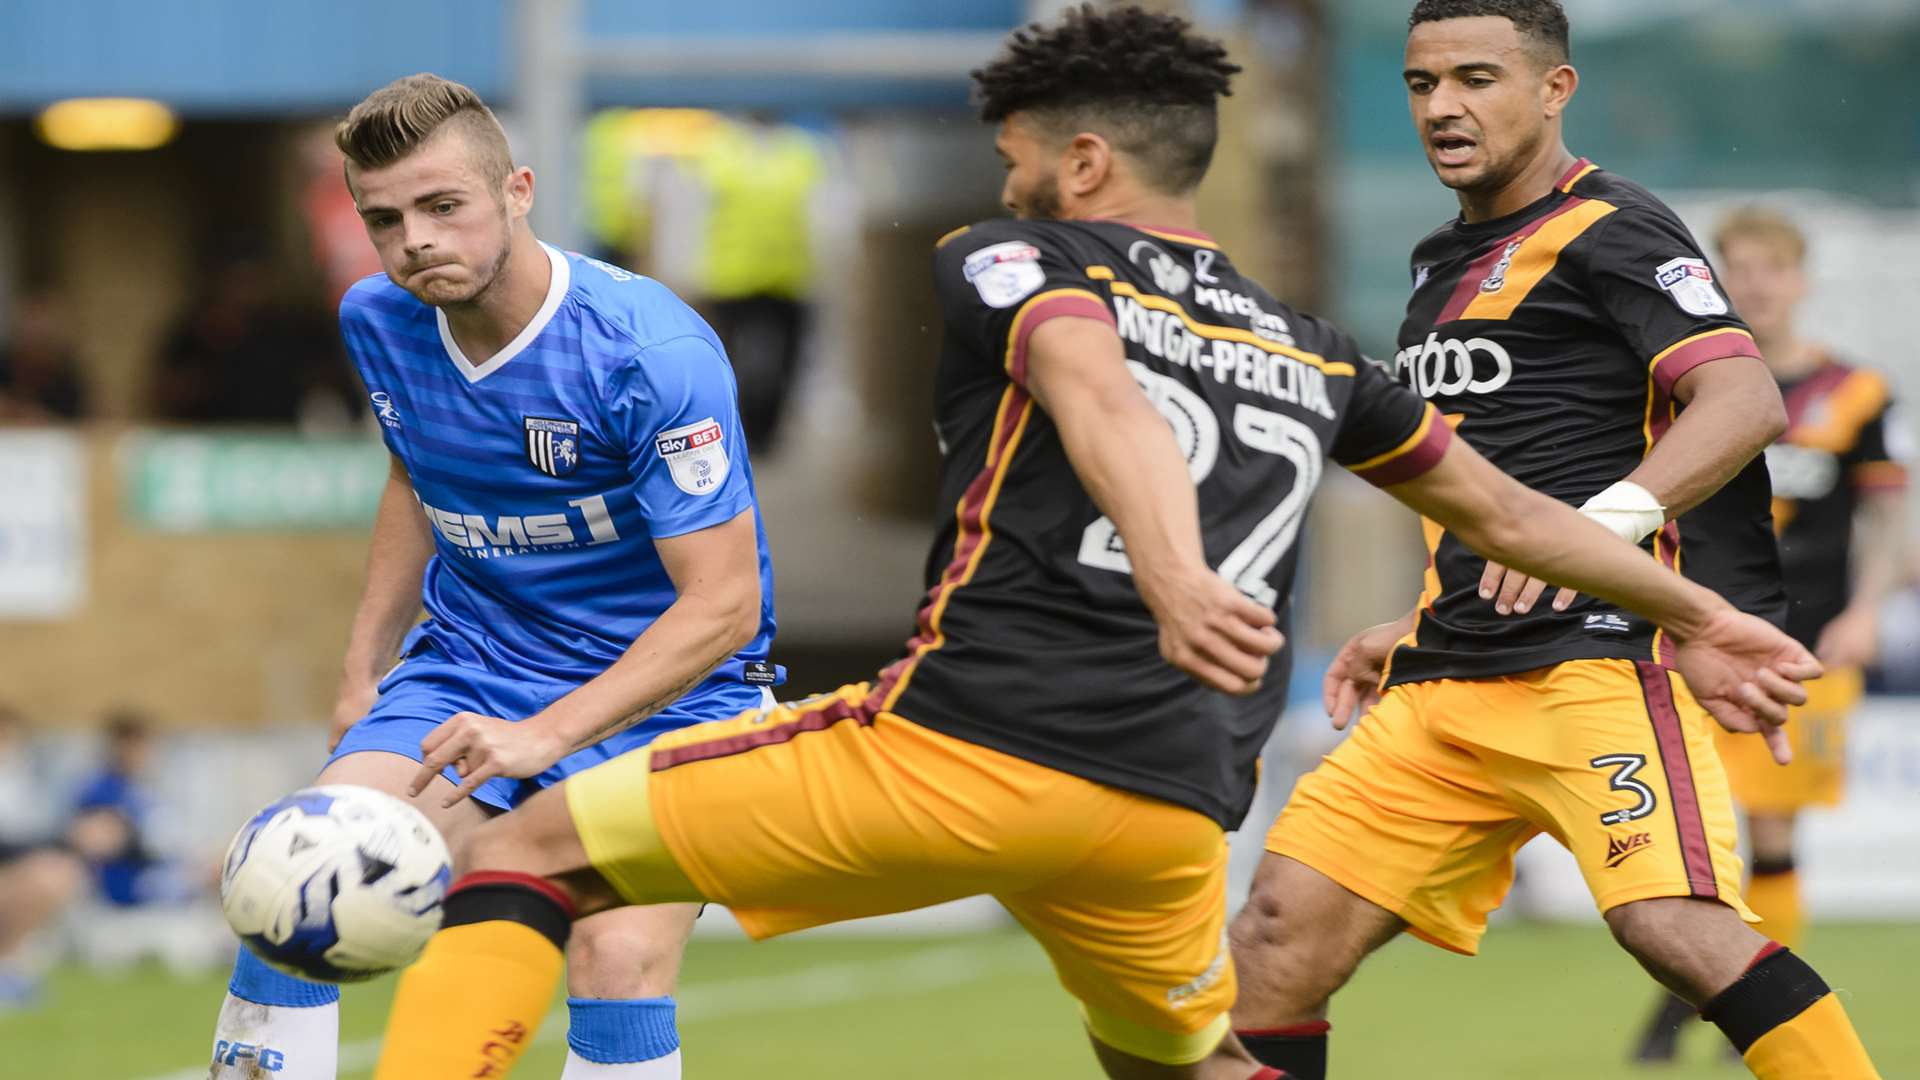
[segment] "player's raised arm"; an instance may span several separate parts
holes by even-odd
[[[1054,318],[1035,329],[1027,347],[1026,385],[1057,427],[1075,473],[1102,512],[1113,520],[1127,551],[1137,588],[1160,627],[1161,652],[1167,661],[1215,689],[1246,694],[1260,686],[1270,657],[1283,643],[1272,611],[1243,595],[1205,563],[1195,490],[1184,458],[1165,419],[1154,409],[1126,366],[1121,341],[1110,324],[1088,318]]]
[[[345,731],[368,713],[383,673],[395,663],[403,638],[418,618],[422,608],[420,584],[424,569],[433,552],[432,534],[413,491],[404,465],[394,456],[378,507],[367,562],[366,582],[351,631],[332,720],[328,749],[338,744]]]
[[[1779,726],[1786,721],[1788,705],[1802,704],[1807,697],[1796,681],[1819,676],[1821,667],[1805,649],[1763,620],[1741,613],[1716,594],[1660,566],[1645,553],[1562,502],[1519,485],[1459,440],[1453,440],[1432,468],[1386,489],[1398,500],[1442,525],[1475,551],[1520,572],[1555,581],[1641,614],[1665,628],[1680,644],[1677,664],[1698,700],[1729,730],[1765,732],[1777,759],[1784,763],[1791,755]]]

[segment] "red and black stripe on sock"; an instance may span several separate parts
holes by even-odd
[[[1251,1055],[1262,1064],[1281,1071],[1286,1080],[1325,1080],[1327,1072],[1327,1050],[1330,1025],[1326,1020],[1272,1028],[1239,1030],[1235,1033]],[[1263,1072],[1255,1077],[1267,1077]]]
[[[1743,1054],[1758,1040],[1776,1028],[1791,1021],[1831,991],[1819,974],[1790,950],[1776,942],[1771,942],[1757,954],[1745,974],[1701,1008],[1701,1017],[1719,1026],[1738,1052]]]

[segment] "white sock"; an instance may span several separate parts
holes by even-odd
[[[680,1080],[682,1075],[681,1062],[681,1051],[677,1049],[662,1057],[636,1062],[604,1064],[588,1061],[569,1049],[561,1080]]]
[[[339,1008],[337,1002],[309,1007],[267,1006],[227,994],[217,1022],[209,1080],[245,1080],[265,1074],[276,1080],[337,1080]]]

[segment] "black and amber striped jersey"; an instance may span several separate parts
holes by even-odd
[[[1819,367],[1805,376],[1780,383],[1789,419],[1789,430],[1767,451],[1766,461],[1772,481],[1774,523],[1779,534],[1789,607],[1786,630],[1810,649],[1814,647],[1823,628],[1849,604],[1853,578],[1851,557],[1854,522],[1863,492],[1905,489],[1910,452],[1908,435],[1893,415],[1888,384],[1881,375],[1824,357]]]
[[[1759,356],[1751,337],[1719,289],[1707,259],[1678,217],[1644,188],[1580,160],[1546,196],[1508,217],[1468,224],[1457,219],[1423,239],[1412,253],[1413,291],[1399,336],[1396,375],[1439,408],[1465,441],[1520,482],[1576,506],[1630,474],[1677,415],[1673,386],[1691,368],[1722,357]],[[1637,616],[1584,595],[1562,614],[1543,602],[1526,615],[1501,615],[1477,591],[1486,562],[1430,521],[1423,524],[1430,557],[1415,630],[1391,655],[1387,683],[1500,676],[1580,658],[1671,659],[1671,646],[1657,628]],[[1728,598],[1736,607],[1780,622],[1785,604],[1770,514],[1766,465],[1756,458],[1710,498],[1648,539],[1654,556]]]
[[[1284,708],[1288,660],[1278,656],[1260,692],[1240,698],[1209,690],[1160,659],[1156,624],[1137,593],[1122,539],[1077,479],[1054,426],[1025,389],[1028,343],[1037,326],[1059,316],[1095,319],[1114,326],[1133,377],[1167,420],[1189,462],[1208,562],[1249,596],[1276,609],[1285,630],[1299,530],[1328,457],[1383,485],[1411,479],[1436,463],[1452,436],[1434,411],[1361,356],[1351,338],[1321,320],[1292,310],[1239,273],[1215,243],[1203,235],[1107,222],[993,221],[950,235],[935,253],[936,284],[945,324],[936,384],[935,420],[944,455],[941,502],[949,509],[935,539],[927,570],[929,594],[905,656],[883,673],[868,703],[944,733],[1083,777],[1193,808],[1232,828],[1252,802],[1257,756]]]

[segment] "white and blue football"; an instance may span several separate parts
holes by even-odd
[[[223,866],[221,894],[226,920],[250,950],[276,969],[312,981],[336,983],[368,979],[411,963],[442,923],[441,904],[451,877],[450,855],[442,837],[422,813],[397,797],[363,786],[331,785],[302,789],[265,807],[243,826],[230,845]]]

